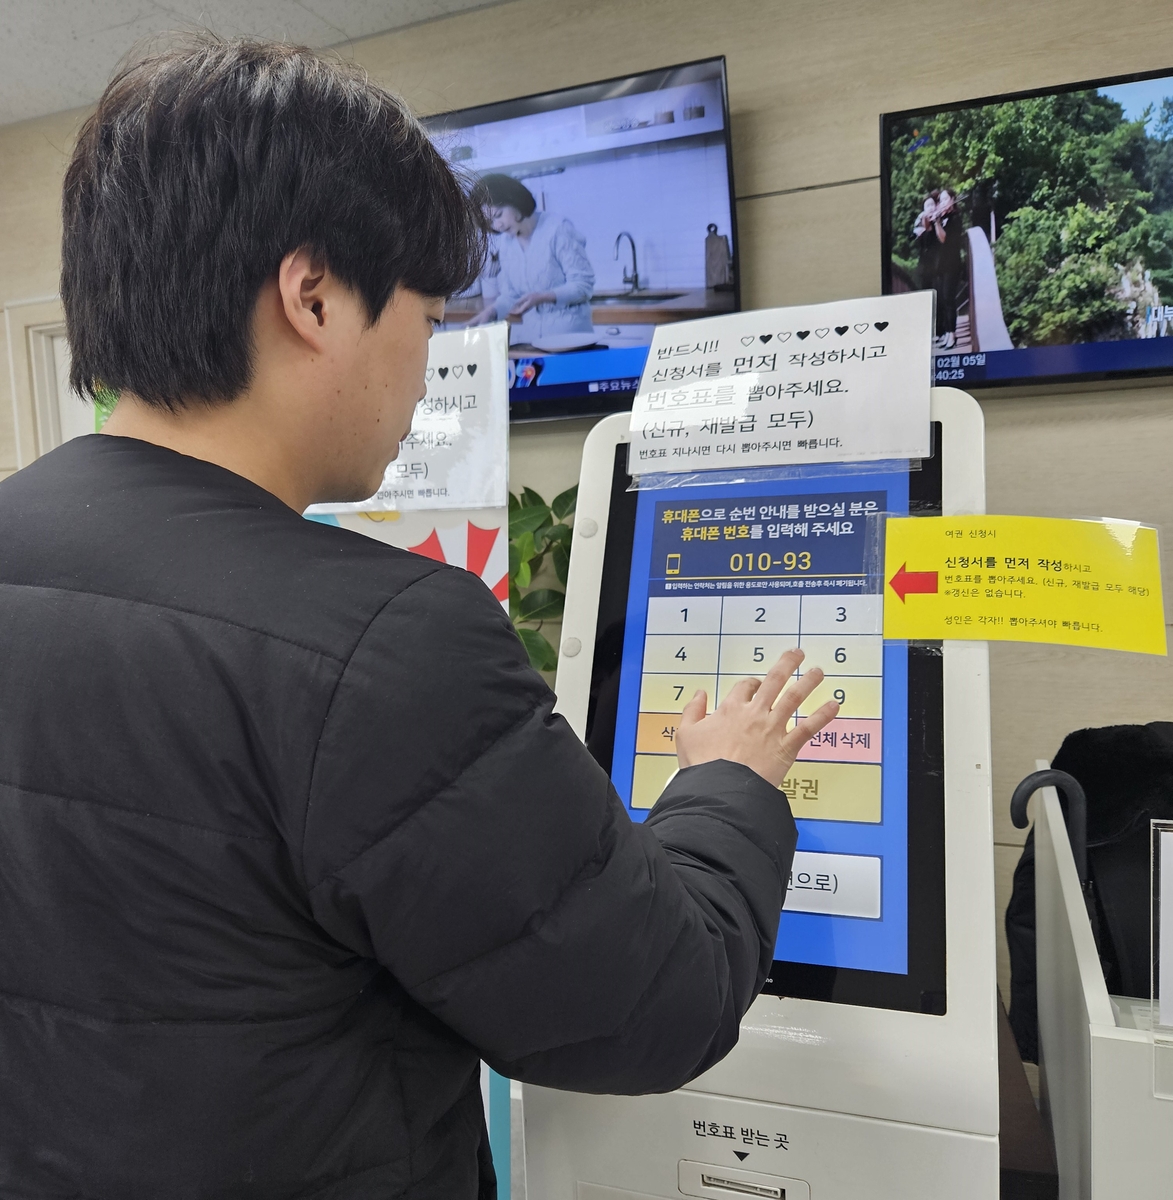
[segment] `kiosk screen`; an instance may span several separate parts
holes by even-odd
[[[676,766],[674,735],[680,711],[699,687],[717,704],[742,677],[760,677],[785,649],[798,645],[827,675],[799,715],[834,697],[841,715],[807,745],[782,786],[800,830],[767,992],[924,1012],[944,1012],[943,762],[940,647],[882,641],[880,596],[872,592],[865,561],[869,514],[940,511],[940,456],[912,466],[879,464],[874,472],[811,467],[799,477],[629,492],[622,446],[615,465],[587,740],[636,821],[643,820]]]

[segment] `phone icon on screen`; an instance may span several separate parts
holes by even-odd
[[[681,553],[671,553],[667,555],[666,570],[666,575],[679,575],[681,567]]]

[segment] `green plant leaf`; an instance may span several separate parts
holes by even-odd
[[[542,505],[524,506],[510,512],[509,535],[511,539],[520,537],[523,533],[531,533],[550,520],[550,510],[543,503]]]
[[[531,665],[539,671],[553,671],[557,665],[557,655],[554,649],[547,639],[539,631],[527,629],[518,629],[517,633],[526,649]]]
[[[562,543],[569,547],[570,542],[572,535],[572,530],[571,526],[564,524],[553,524],[548,531],[544,532],[548,548],[557,543]]]
[[[549,553],[560,547],[568,557],[571,542],[572,530],[570,526],[563,524],[552,524],[551,526],[540,529],[535,536],[536,541],[544,554]]]
[[[548,548],[551,536],[553,530],[557,528],[551,521],[538,527],[533,534],[536,553],[544,554]]]
[[[532,570],[529,562],[527,561],[521,563],[514,577],[517,585],[518,589],[528,588],[532,581]]]
[[[508,508],[511,513],[520,507],[520,501],[516,494],[510,492],[509,495]]]
[[[552,557],[553,565],[559,582],[565,587],[567,580],[568,569],[570,556],[568,547],[565,542],[560,541],[553,546]]]
[[[511,580],[515,578],[523,561],[520,554],[518,543],[510,540],[509,547],[509,556],[508,575]]]
[[[520,502],[523,507],[529,507],[538,506],[545,507],[546,503],[542,497],[535,491],[528,487],[524,487],[520,496]]]
[[[515,546],[518,553],[519,564],[529,562],[538,554],[533,534],[527,531],[510,543],[511,547]]]
[[[555,497],[550,506],[555,516],[562,520],[575,511],[578,487],[577,484]]]
[[[564,610],[565,594],[561,591],[550,588],[542,588],[531,592],[521,598],[519,613],[522,619],[530,621],[540,621],[551,620],[561,616]]]

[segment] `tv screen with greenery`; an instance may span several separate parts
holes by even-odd
[[[1173,373],[1173,76],[1173,70],[883,115],[881,126],[884,291],[936,290],[935,381],[981,386],[1105,379]]]

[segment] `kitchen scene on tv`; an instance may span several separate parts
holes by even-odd
[[[510,327],[511,397],[549,402],[586,393],[596,401],[630,402],[656,325],[736,311],[738,304],[723,63],[720,59],[433,118],[425,122],[447,159],[464,171],[492,229],[488,263],[473,288],[448,303],[445,329],[507,320]]]
[[[936,294],[936,382],[998,382],[1078,376],[1107,377],[1122,371],[1167,370],[1173,359],[1173,78],[1168,75],[979,101],[885,118],[886,291],[934,289]]]

